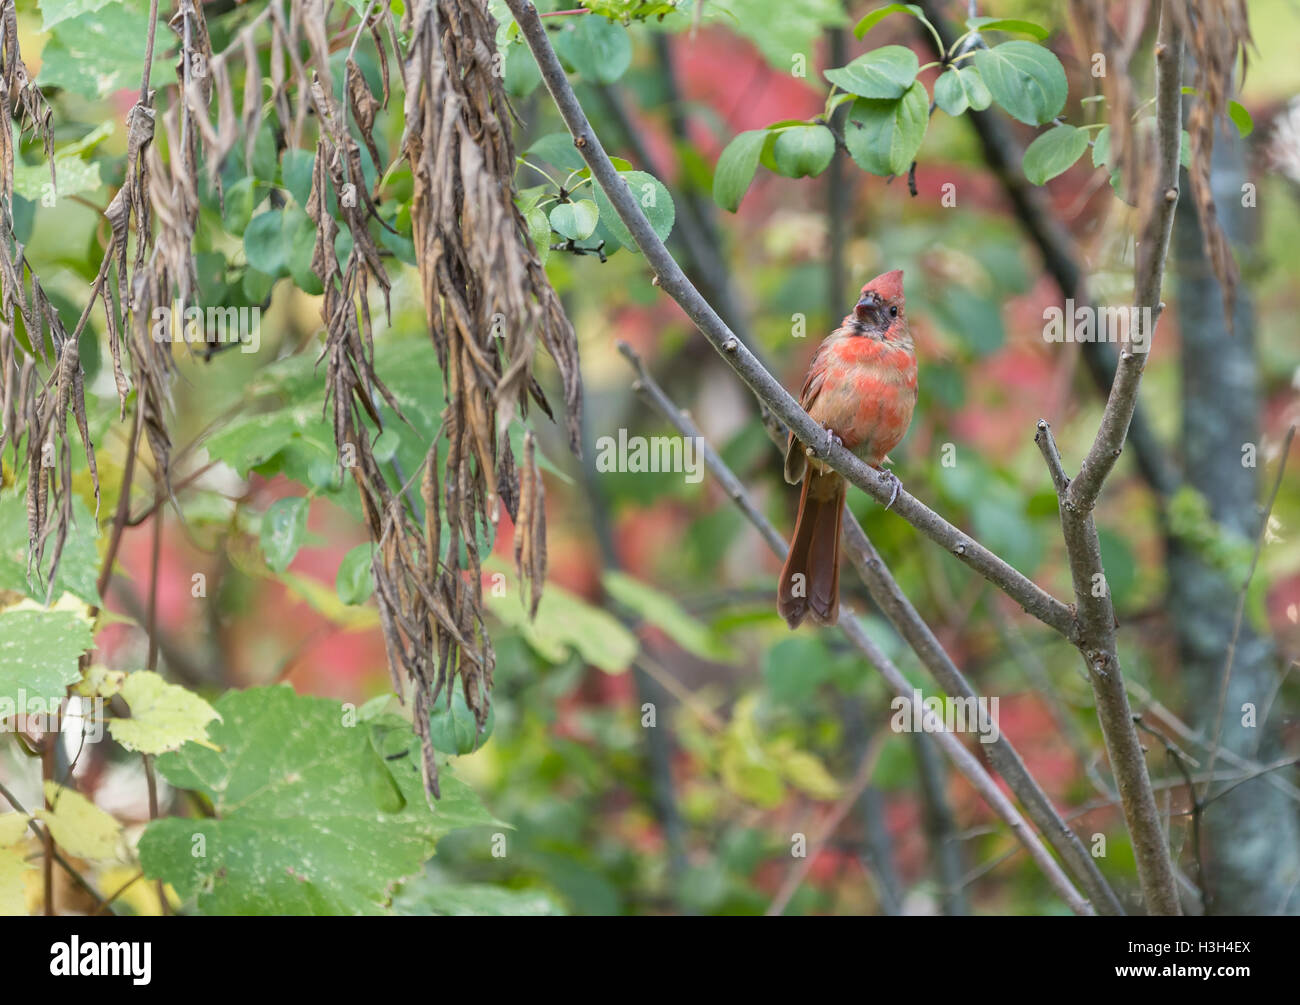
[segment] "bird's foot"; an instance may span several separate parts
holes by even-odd
[[[893,472],[887,469],[880,469],[882,477],[886,483],[891,485],[891,495],[884,507],[885,510],[889,510],[896,500],[901,489],[901,482]]]
[[[826,452],[828,455],[831,444],[836,445],[843,446],[842,438],[838,435],[829,427],[823,427],[827,437],[827,445]]]

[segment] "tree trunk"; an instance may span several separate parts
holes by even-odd
[[[1261,467],[1243,466],[1243,444],[1255,444],[1258,457],[1260,407],[1253,306],[1246,284],[1238,284],[1234,335],[1227,330],[1221,291],[1203,251],[1200,227],[1185,175],[1175,234],[1178,324],[1181,336],[1182,416],[1181,436],[1186,483],[1204,496],[1221,532],[1252,543],[1259,529],[1258,501],[1265,489]],[[1257,778],[1216,799],[1215,795],[1232,783],[1219,783],[1210,789],[1201,827],[1206,861],[1207,914],[1271,914],[1300,912],[1300,821],[1295,804],[1265,778]],[[1171,536],[1168,542],[1169,607],[1176,632],[1188,717],[1207,739],[1213,738],[1224,668],[1242,583],[1239,575],[1213,567],[1195,549]],[[1261,711],[1278,676],[1278,657],[1271,638],[1254,627],[1246,616],[1237,642],[1223,719],[1221,746],[1266,764],[1279,755],[1277,732],[1270,723],[1242,726],[1244,703]],[[1247,181],[1241,141],[1220,131],[1215,148],[1211,179],[1222,224],[1238,250],[1252,244],[1256,209],[1242,207],[1242,185]],[[1220,758],[1216,770],[1230,767]]]

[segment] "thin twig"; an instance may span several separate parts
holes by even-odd
[[[777,893],[764,913],[768,916],[778,916],[782,915],[823,849],[871,781],[888,736],[880,731],[869,742],[852,781],[835,804],[816,837],[808,844],[803,857],[795,860]]]

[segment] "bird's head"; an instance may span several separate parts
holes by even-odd
[[[851,327],[854,334],[881,339],[891,339],[906,332],[905,299],[903,289],[903,270],[892,270],[873,279],[862,287],[859,299],[851,316]]]

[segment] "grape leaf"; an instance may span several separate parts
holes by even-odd
[[[50,699],[64,695],[65,688],[80,678],[79,661],[83,653],[94,645],[91,627],[83,611],[59,608],[45,609],[28,600],[0,612],[0,720],[15,713],[13,708],[6,712],[6,703],[11,701],[16,708],[21,699]]]
[[[151,754],[159,754],[178,749],[188,741],[207,743],[207,725],[218,715],[203,698],[181,686],[167,683],[159,674],[147,671],[140,671],[127,675],[118,692],[130,707],[130,718],[109,718],[108,728],[114,739],[126,749]]]
[[[346,727],[339,702],[297,695],[288,687],[228,691],[214,706],[222,720],[208,731],[219,751],[191,743],[158,759],[157,769],[171,785],[204,793],[212,801],[214,816],[202,819],[167,818],[151,821],[139,843],[140,860],[148,876],[169,881],[183,898],[196,897],[199,911],[210,915],[320,915],[384,913],[396,883],[419,872],[440,838],[453,830],[482,825],[505,826],[488,814],[472,791],[444,768],[441,773],[442,797],[431,810],[423,792],[418,741],[404,720],[387,714]]]

